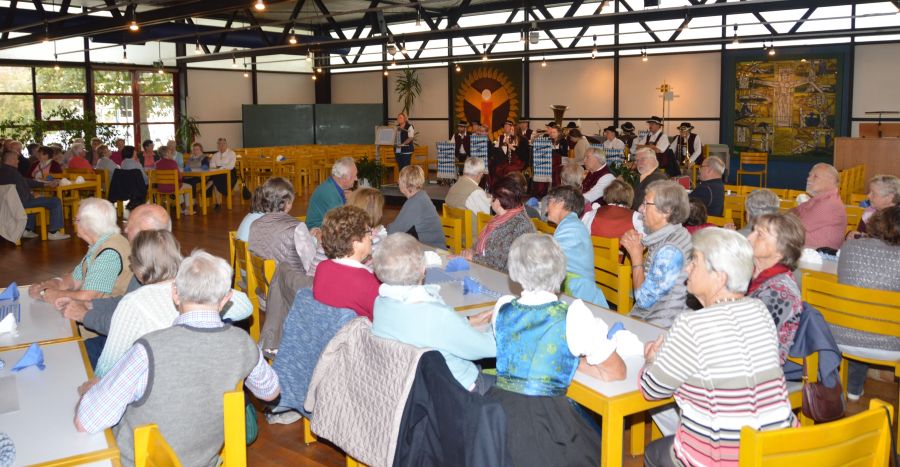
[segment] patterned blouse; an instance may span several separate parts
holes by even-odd
[[[801,293],[791,273],[785,267],[785,271],[765,279],[759,286],[748,293],[748,297],[757,298],[765,304],[771,315],[777,329],[780,361],[783,365],[787,357],[800,322],[800,315],[803,309]]]

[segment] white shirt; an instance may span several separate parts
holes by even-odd
[[[597,200],[604,195],[606,187],[607,187],[615,180],[615,176],[611,173],[610,173],[603,176],[585,193],[583,195],[585,199],[592,202]],[[605,164],[597,170],[601,170],[607,165]]]
[[[478,212],[490,214],[491,210],[491,199],[483,189],[479,188],[471,193],[467,198],[464,204],[465,208],[477,214]]]
[[[662,128],[657,132],[649,135],[649,139],[645,136],[637,138],[632,142],[632,146],[630,149],[631,154],[635,154],[637,150],[637,145],[648,144],[652,144],[659,136],[659,138],[655,146],[662,152],[665,152],[669,145],[669,137],[663,134],[663,130]]]
[[[210,159],[210,169],[226,169],[230,170],[235,168],[236,162],[236,154],[229,148],[222,152],[217,152],[212,155]]]
[[[696,133],[695,135],[693,147],[689,148],[689,159],[693,164],[700,155],[702,151],[702,145],[700,136]],[[680,159],[684,154],[675,154]],[[678,140],[680,136],[676,137],[675,144]],[[688,138],[685,138],[685,142],[690,136],[689,134]],[[675,148],[677,151],[677,143]]]
[[[604,140],[602,145],[605,150],[617,150],[624,151],[625,145],[623,141],[617,138],[612,139],[614,140]]]

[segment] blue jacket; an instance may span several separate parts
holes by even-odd
[[[841,362],[841,353],[831,333],[830,328],[819,311],[804,301],[799,325],[792,345],[789,352],[790,357],[803,358],[815,352],[819,352],[818,380],[824,383],[828,387],[833,387],[839,380],[839,369]],[[786,361],[784,367],[785,378],[789,380],[802,380],[803,370],[801,366],[790,361]]]
[[[569,213],[558,225],[554,235],[566,257],[566,263],[567,277],[564,292],[582,300],[593,303],[604,308],[608,308],[608,304],[601,290],[596,286],[594,268],[594,252],[591,240],[590,233],[575,213]]]

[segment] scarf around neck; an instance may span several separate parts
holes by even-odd
[[[483,254],[486,247],[487,240],[494,230],[511,219],[524,210],[524,206],[519,207],[507,210],[504,214],[495,216],[485,227],[479,236],[476,248],[476,253]]]
[[[680,225],[674,224],[667,224],[662,228],[646,235],[641,240],[642,244],[649,248],[657,244],[665,239],[670,235],[678,228],[684,228]]]
[[[778,263],[760,272],[758,276],[752,279],[747,290],[747,296],[758,289],[769,279],[780,274],[786,273],[790,275],[791,271],[786,265]]]

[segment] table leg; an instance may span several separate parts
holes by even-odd
[[[232,209],[232,191],[231,174],[230,170],[226,172],[227,186],[227,209],[230,210]]]
[[[200,186],[201,190],[200,197],[200,206],[202,215],[206,216],[207,212],[206,181],[206,176],[201,174],[200,179]]]
[[[624,416],[611,410],[610,413],[602,417],[601,467],[617,467],[622,465],[623,457],[624,417]]]
[[[646,420],[646,415],[645,411],[640,413],[634,414],[629,417],[630,437],[630,453],[633,457],[644,453],[645,433],[646,428],[645,424]]]
[[[102,198],[102,196],[101,185],[99,181],[99,179],[96,183],[95,192],[95,197],[103,199]]]

